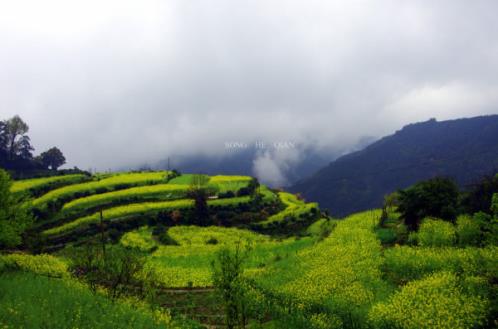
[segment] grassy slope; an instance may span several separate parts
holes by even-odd
[[[141,248],[148,251],[154,246],[158,247],[150,254],[148,265],[153,267],[159,274],[160,281],[165,285],[171,287],[186,287],[190,283],[197,287],[212,286],[210,265],[214,258],[217,251],[226,246],[233,247],[238,243],[249,248],[246,269],[248,275],[263,271],[266,266],[281,258],[287,257],[295,252],[311,245],[315,239],[309,238],[296,239],[292,238],[279,241],[267,236],[250,231],[233,228],[215,227],[177,226],[169,229],[168,234],[180,245],[163,245],[152,239],[151,229],[145,227],[126,234],[122,237],[121,243],[127,246]]]
[[[167,313],[161,316],[153,313],[144,307],[140,308],[135,304],[123,302],[113,302],[98,294],[94,295],[84,286],[73,280],[66,279],[62,280],[40,276],[24,272],[0,274],[0,328],[87,328],[91,329],[102,328],[172,328],[171,318]]]

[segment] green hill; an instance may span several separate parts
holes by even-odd
[[[12,188],[15,193],[26,193],[26,204],[36,213],[36,223],[25,241],[25,251],[0,255],[0,326],[38,328],[43,313],[47,318],[46,327],[62,327],[68,323],[78,327],[167,328],[225,327],[227,301],[213,278],[213,264],[227,248],[234,254],[238,249],[243,256],[241,280],[223,289],[237,288],[236,310],[247,328],[432,328],[435,322],[438,328],[490,328],[496,325],[496,289],[498,248],[493,244],[477,247],[472,244],[472,218],[460,216],[454,224],[435,219],[424,219],[419,230],[409,236],[396,209],[388,209],[387,218],[380,222],[382,210],[371,210],[351,215],[340,221],[323,216],[316,203],[307,203],[294,194],[270,189],[245,176],[201,176],[160,171],[124,173],[76,178],[42,179],[16,182]],[[198,196],[195,189],[200,187],[206,200],[207,212],[199,211]],[[102,318],[95,313],[102,308],[108,316]],[[498,196],[495,196],[493,209],[498,211]],[[29,251],[44,252],[40,255],[30,255]],[[77,321],[69,315],[79,313]]]

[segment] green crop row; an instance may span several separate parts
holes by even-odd
[[[190,208],[193,204],[193,200],[181,199],[181,200],[157,202],[149,202],[130,204],[107,209],[102,212],[103,217],[105,221],[118,219],[122,217],[153,214],[162,211]],[[94,214],[80,218],[68,223],[43,231],[43,235],[54,235],[67,232],[90,224],[94,224],[100,222],[100,212],[93,213]],[[236,197],[238,198],[208,200],[208,204],[210,206],[235,207],[239,205],[250,201],[250,197]]]
[[[65,213],[84,210],[85,209],[108,205],[114,203],[129,201],[137,201],[149,199],[160,200],[170,200],[182,198],[186,196],[189,187],[185,185],[160,184],[159,185],[143,186],[93,195],[77,199],[65,204],[61,210]]]
[[[268,227],[278,223],[295,221],[305,217],[309,214],[314,213],[318,213],[318,203],[306,203],[303,201],[298,199],[295,195],[285,192],[279,192],[278,195],[279,198],[286,207],[285,209],[281,211],[276,214],[271,216],[264,221],[255,224],[256,226],[261,227]]]
[[[29,192],[36,191],[41,189],[46,190],[57,187],[61,187],[61,186],[79,183],[89,179],[88,176],[81,174],[70,174],[72,175],[55,176],[15,181],[14,181],[10,190],[14,193]]]
[[[162,171],[160,172],[126,173],[113,175],[109,177],[96,181],[72,185],[67,186],[53,190],[34,200],[33,202],[33,206],[38,207],[52,201],[56,201],[61,198],[68,199],[75,197],[79,197],[92,194],[105,192],[120,188],[158,183],[167,181],[167,171]]]

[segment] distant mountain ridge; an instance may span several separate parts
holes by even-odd
[[[329,209],[334,216],[343,216],[350,213],[380,206],[384,195],[401,188],[409,186],[418,181],[436,176],[445,176],[453,178],[461,186],[472,183],[481,176],[498,172],[498,115],[443,121],[438,122],[434,119],[405,126],[394,134],[381,139],[362,150],[342,156],[308,178],[299,181],[288,190],[302,193],[308,200],[318,202],[322,208]]]

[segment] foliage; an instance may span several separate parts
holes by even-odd
[[[33,148],[30,144],[29,136],[26,135],[29,130],[29,126],[17,115],[3,122],[3,128],[1,131],[4,144],[2,145],[10,160],[13,160],[17,157],[27,159],[31,159],[32,157],[31,150],[32,152]]]
[[[120,243],[125,247],[133,249],[137,249],[143,252],[150,252],[157,249],[157,243],[152,239],[150,239],[150,229],[145,226],[135,231],[131,231],[124,234],[121,238]]]
[[[456,226],[456,233],[459,246],[480,246],[482,242],[482,238],[481,227],[478,221],[473,219],[470,215],[461,215],[457,217]]]
[[[315,246],[302,251],[288,261],[275,263],[274,267],[262,274],[261,282],[270,290],[288,295],[294,302],[299,311],[308,314],[307,318],[316,313],[316,305],[321,305],[322,309],[319,313],[325,313],[332,317],[339,318],[345,325],[353,327],[359,325],[364,322],[367,307],[375,300],[375,296],[386,288],[381,278],[381,267],[382,263],[381,246],[373,231],[378,222],[380,211],[357,214],[339,222],[331,235]]]
[[[10,191],[12,183],[8,174],[4,170],[0,169],[0,248],[11,247],[18,246],[21,242],[21,235],[31,224],[33,220],[32,215],[22,201],[21,197],[15,194]]]
[[[278,197],[285,207],[284,209],[276,214],[271,216],[265,220],[254,224],[253,226],[256,227],[266,228],[290,224],[302,220],[313,219],[317,219],[319,213],[318,208],[318,204],[314,203],[306,203],[296,197],[296,195],[285,192],[279,192]]]
[[[130,201],[155,200],[169,200],[178,199],[186,196],[187,192],[187,187],[184,185],[162,184],[151,185],[135,187],[122,190],[115,191],[83,197],[64,204],[62,211],[68,213],[81,210]]]
[[[207,201],[209,194],[207,190],[207,182],[209,181],[209,177],[205,175],[193,175],[190,184],[188,193],[188,197],[194,200],[194,206],[193,206],[195,223],[199,224],[205,222],[209,216]]]
[[[53,147],[48,150],[40,154],[39,159],[44,166],[52,170],[58,170],[56,169],[66,163],[66,160],[64,156],[60,150],[56,147]]]
[[[125,205],[107,209],[103,211],[103,216],[105,221],[114,221],[132,216],[144,215],[153,215],[159,212],[181,209],[191,208],[193,204],[192,200],[184,199],[179,200],[156,202],[148,202]],[[69,232],[73,230],[85,227],[89,225],[99,223],[100,221],[100,212],[97,212],[91,215],[79,218],[73,221],[43,231],[43,234],[49,236]],[[249,197],[239,197],[238,198],[211,200],[207,201],[209,206],[235,207],[243,203],[247,203],[250,201]]]
[[[238,243],[243,247],[252,246],[247,259],[245,270],[247,275],[257,275],[278,256],[285,259],[296,252],[313,244],[313,239],[307,238],[296,239],[291,238],[280,241],[265,235],[242,229],[211,226],[207,227],[189,226],[177,226],[169,228],[166,234],[175,244],[160,244],[147,258],[146,268],[154,270],[158,276],[157,280],[163,285],[169,287],[186,287],[190,285],[196,287],[208,287],[212,285],[211,264],[219,250],[226,247],[232,247]],[[139,229],[146,244],[154,241],[150,228],[148,235],[142,234],[148,230]],[[214,239],[218,241],[215,245],[208,242]],[[166,233],[160,233],[160,237]]]
[[[498,175],[493,176],[489,175],[483,177],[476,183],[471,186],[469,190],[464,192],[461,203],[463,212],[469,214],[473,214],[479,212],[483,212],[492,215],[492,210],[491,210],[493,194],[498,193]]]
[[[147,185],[153,183],[165,182],[167,178],[167,172],[163,171],[161,172],[151,172],[129,173],[116,174],[96,181],[71,185],[59,188],[49,192],[33,201],[33,205],[39,207],[44,205],[50,202],[54,202],[61,198],[68,199],[104,192],[125,187],[129,187],[143,185]]]
[[[375,231],[377,235],[377,237],[381,242],[384,245],[390,245],[396,242],[397,240],[397,236],[395,231],[391,228],[377,228]]]
[[[441,218],[448,221],[452,221],[456,218],[458,207],[458,201],[459,193],[458,188],[452,180],[447,178],[438,177],[420,182],[404,190],[399,191],[399,204],[398,209],[409,228],[413,230],[417,228],[421,220],[427,217],[434,217]]]
[[[487,306],[487,301],[479,296],[466,294],[460,284],[458,277],[450,272],[440,272],[418,281],[411,282],[404,286],[401,291],[393,295],[387,302],[374,305],[369,313],[369,319],[375,328],[401,328],[406,329],[441,328],[455,329],[473,328],[484,324]]]
[[[87,179],[87,176],[80,174],[70,174],[72,175],[67,175],[47,177],[30,179],[14,181],[10,190],[15,193],[22,192],[31,192],[33,191],[50,189],[52,187],[59,187],[64,185],[68,185],[72,184],[79,183]]]
[[[136,249],[128,249],[118,246],[113,246],[109,248],[95,244],[87,244],[85,247],[75,250],[71,253],[71,271],[77,276],[82,278],[89,283],[94,291],[98,285],[107,287],[108,295],[112,298],[118,298],[129,290],[130,286],[137,283],[136,276],[143,270],[145,261],[142,254]]]
[[[389,279],[396,283],[401,284],[413,280],[419,279],[428,274],[438,271],[451,271],[457,273],[464,273],[468,275],[478,275],[492,280],[498,277],[498,266],[495,261],[498,257],[498,247],[476,248],[469,247],[461,249],[447,247],[441,248],[429,248],[401,246],[394,246],[396,247],[385,250],[384,255],[385,259],[384,264],[384,271]]]
[[[437,177],[429,180],[420,182],[404,190],[399,191],[399,202],[398,211],[401,213],[406,225],[414,231],[418,227],[419,223],[423,218],[430,217],[434,217],[441,218],[448,221],[453,221],[456,217],[458,209],[458,203],[459,193],[458,188],[452,180],[445,178]]]
[[[227,328],[231,329],[237,326],[241,328],[245,327],[247,320],[247,311],[246,309],[243,282],[243,264],[247,256],[247,251],[245,252],[240,248],[240,244],[236,244],[234,251],[227,248],[223,248],[218,251],[215,259],[212,263],[213,284],[218,294],[222,297],[225,313],[225,319]]]
[[[419,245],[425,247],[436,247],[451,246],[455,244],[456,238],[455,228],[453,224],[440,220],[427,218],[423,220],[423,221],[416,235],[417,239]]]
[[[4,269],[14,270],[18,270],[35,273],[36,274],[52,277],[64,277],[68,276],[68,267],[66,263],[58,258],[48,254],[34,255],[17,253],[15,254],[4,255],[0,256],[0,260],[4,265]]]
[[[62,280],[38,276],[27,273],[11,273],[0,276],[0,318],[0,328],[51,328],[55,329],[72,328],[104,329],[111,328],[172,328],[177,326],[168,311],[152,310],[143,304],[131,299],[112,302],[100,294],[93,294],[83,285],[73,280],[66,279]]]

